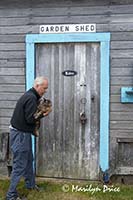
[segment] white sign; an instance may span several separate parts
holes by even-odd
[[[87,32],[96,32],[96,24],[63,24],[59,25],[41,25],[40,28],[40,33],[46,34],[49,33],[72,33]]]

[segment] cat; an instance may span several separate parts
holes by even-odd
[[[37,108],[37,110],[34,115],[35,121],[36,119],[36,124],[34,134],[37,138],[39,135],[40,121],[40,120],[44,115],[46,112],[51,112],[52,108],[52,104],[50,100],[49,99],[41,98],[39,101]]]

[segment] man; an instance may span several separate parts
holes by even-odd
[[[10,134],[10,143],[11,149],[13,153],[13,168],[11,177],[10,186],[8,191],[6,197],[7,200],[21,200],[21,199],[18,195],[16,188],[22,176],[25,180],[26,189],[36,189],[35,180],[35,175],[33,169],[33,162],[32,147],[32,143],[31,136],[33,133],[35,128],[35,124],[34,113],[36,112],[37,108],[38,101],[48,89],[48,81],[46,78],[42,77],[38,77],[34,80],[34,84],[33,87],[22,95],[18,101],[14,110],[14,111],[13,115],[11,119]],[[44,113],[44,116],[48,115],[49,111],[46,113]]]

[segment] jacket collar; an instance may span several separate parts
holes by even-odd
[[[30,90],[36,95],[37,99],[40,99],[41,97],[35,89],[33,86]]]

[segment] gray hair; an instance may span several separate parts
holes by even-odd
[[[35,80],[34,81],[33,87],[34,86],[35,88],[36,85],[40,85],[44,83],[44,81],[48,81],[48,79],[42,76],[38,77],[37,76]]]

